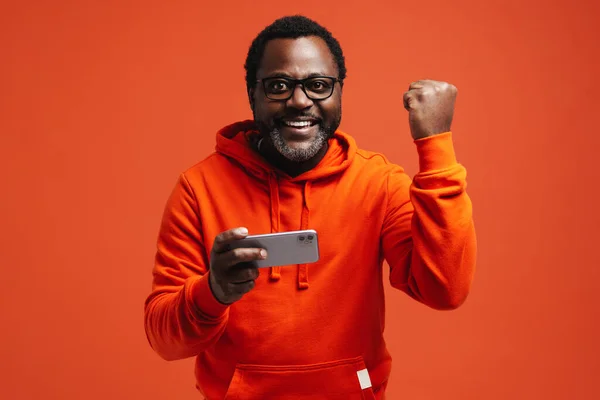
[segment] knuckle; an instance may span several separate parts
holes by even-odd
[[[225,243],[225,233],[219,233],[215,238],[215,243],[218,244],[223,244],[224,241]]]
[[[237,287],[240,286],[233,283],[228,283],[227,285],[227,289],[226,291],[227,295],[231,297],[237,294],[239,288]]]
[[[237,260],[242,259],[244,258],[245,250],[242,248],[235,248],[237,249],[233,249],[232,252],[233,257]]]
[[[259,273],[257,268],[253,268],[249,270],[249,278],[252,280],[254,280],[258,278],[259,277]]]
[[[238,284],[230,284],[230,286],[231,294],[239,296],[244,294],[250,290],[249,286],[248,288],[250,282],[246,282],[248,283]]]

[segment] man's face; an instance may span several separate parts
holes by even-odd
[[[308,97],[299,83],[292,91],[291,96],[288,100],[275,100],[268,97],[285,97],[285,90],[291,86],[280,80],[269,80],[266,94],[262,81],[256,84],[255,88],[249,92],[255,120],[264,138],[270,140],[277,151],[289,160],[299,162],[307,161],[316,155],[339,126],[341,119],[341,85],[334,81],[333,94],[322,100],[315,100]],[[337,65],[326,43],[320,38],[311,36],[294,39],[276,39],[269,41],[266,46],[257,75],[257,80],[279,77],[298,79],[319,76],[338,78]],[[321,81],[317,79],[305,88],[312,98],[325,96],[328,92],[326,79]]]

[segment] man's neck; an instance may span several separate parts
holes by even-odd
[[[328,143],[326,142],[316,155],[307,161],[299,162],[291,161],[280,154],[274,147],[270,140],[260,140],[257,144],[257,150],[259,154],[267,160],[270,164],[284,172],[290,176],[295,177],[316,167],[318,164],[324,157],[328,149]]]

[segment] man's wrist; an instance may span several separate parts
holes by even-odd
[[[452,139],[452,131],[442,133],[415,140],[414,142],[416,146],[419,157],[419,168],[420,172],[425,172],[444,169],[455,165],[457,162]]]
[[[224,294],[220,286],[216,281],[216,279],[213,273],[212,275],[209,271],[209,287],[215,299],[216,300],[221,304],[228,306],[231,304],[224,301]]]
[[[213,319],[218,319],[222,317],[228,308],[228,305],[221,303],[216,297],[211,289],[210,280],[210,273],[207,273],[192,283],[192,286],[190,291],[191,297],[190,301],[192,302],[193,306],[200,315]]]

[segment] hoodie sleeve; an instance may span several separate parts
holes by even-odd
[[[388,205],[382,233],[383,254],[390,267],[390,280],[392,286],[405,292],[413,298],[435,309],[453,309],[459,307],[465,300],[469,292],[475,268],[476,254],[476,239],[472,215],[472,204],[466,192],[466,169],[456,161],[451,132],[441,134],[416,141],[420,169],[412,182],[400,167],[395,167],[388,176]]]
[[[215,298],[209,286],[208,271],[209,260],[203,243],[196,199],[185,175],[181,175],[167,202],[159,232],[153,273],[152,290],[145,303],[145,331],[151,347],[162,357],[167,360],[175,360],[195,356],[217,341],[225,329],[228,319],[228,307],[218,302]]]

